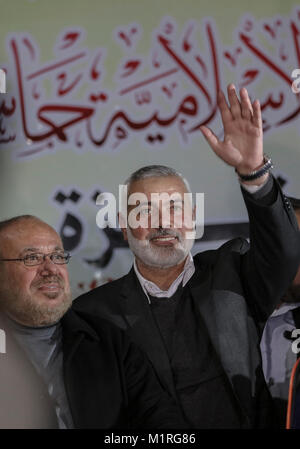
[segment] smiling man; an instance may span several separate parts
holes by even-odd
[[[190,193],[185,180],[180,177],[176,171],[170,168],[161,166],[151,166],[143,168],[129,178],[126,183],[128,187],[128,198],[139,193],[147,199],[144,204],[140,203],[138,209],[139,215],[138,225],[131,229],[130,222],[130,214],[134,206],[128,206],[129,226],[123,229],[124,238],[128,241],[130,247],[136,257],[136,262],[138,270],[144,277],[151,281],[151,277],[164,290],[168,289],[171,279],[176,278],[183,271],[183,267],[194,242],[193,234],[193,213],[190,198],[186,194]],[[119,221],[122,227],[122,215]]]
[[[146,357],[127,338],[119,329],[107,322],[96,320],[87,314],[73,312],[67,267],[70,255],[64,252],[60,237],[53,228],[34,216],[18,216],[0,223],[0,336],[2,340],[0,358],[0,428],[126,428],[176,428],[185,426],[174,402],[161,387]]]
[[[1,268],[0,272],[1,294],[0,306],[5,310],[8,316],[26,326],[48,326],[58,321],[72,304],[67,267],[66,266],[70,256],[64,252],[60,237],[49,225],[34,217],[26,216],[19,219],[8,220],[0,225],[0,242]]]
[[[128,225],[124,217],[120,214],[120,225],[135,257],[133,267],[126,276],[89,292],[75,301],[75,309],[88,311],[94,315],[103,316],[127,331],[133,339],[149,356],[162,382],[179,405],[189,425],[196,428],[244,428],[274,426],[271,400],[263,376],[259,346],[262,327],[291,281],[298,267],[300,246],[296,220],[292,208],[269,171],[273,163],[263,153],[263,136],[260,106],[258,101],[251,103],[246,89],[241,89],[239,99],[233,85],[228,85],[228,104],[222,91],[218,95],[218,103],[224,127],[224,142],[220,141],[206,126],[200,129],[214,151],[223,161],[233,167],[239,178],[250,221],[251,244],[240,238],[228,242],[219,249],[198,254],[193,258],[190,252],[193,242],[193,212],[189,204],[188,220],[181,220],[181,225],[177,223],[177,212],[182,219],[185,202],[177,209],[176,202],[169,201],[170,220],[164,221],[164,208],[153,200],[153,194],[177,194],[182,198],[190,189],[180,173],[169,167],[157,166],[142,167],[130,176],[127,182],[128,200],[136,193],[147,198],[138,204],[135,215],[136,220],[129,220],[133,205],[128,201]],[[156,226],[150,220],[155,210]]]

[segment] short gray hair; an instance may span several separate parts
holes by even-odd
[[[146,178],[155,177],[165,177],[172,176],[180,178],[184,184],[188,192],[192,192],[190,186],[188,182],[181,173],[174,169],[170,167],[162,165],[150,165],[142,167],[130,175],[125,182],[129,190],[130,185],[135,182]]]

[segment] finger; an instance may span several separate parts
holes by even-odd
[[[218,93],[217,97],[217,101],[221,116],[222,120],[223,126],[227,123],[232,120],[232,116],[225,97],[224,93],[220,90]]]
[[[241,155],[239,151],[234,147],[230,139],[225,137],[224,142],[219,141],[218,139],[208,127],[202,126],[200,128],[203,134],[213,150],[217,156],[221,158],[223,161],[232,166],[237,166],[241,159]]]
[[[259,100],[255,100],[253,103],[253,113],[252,122],[256,127],[261,128],[262,128],[262,122],[261,109]]]
[[[207,141],[213,150],[214,150],[217,154],[220,149],[220,145],[221,143],[214,133],[207,127],[205,126],[201,126],[200,129],[202,132]]]
[[[246,119],[251,119],[253,114],[253,110],[252,106],[247,90],[244,88],[243,87],[240,91],[241,105],[242,117]]]
[[[233,84],[229,84],[227,89],[228,91],[228,99],[230,104],[230,108],[232,116],[235,119],[237,119],[241,117],[241,109],[239,100],[236,94],[235,87]]]

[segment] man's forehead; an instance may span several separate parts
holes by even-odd
[[[135,181],[131,184],[128,193],[129,195],[133,193],[140,192],[149,195],[152,193],[173,193],[182,194],[187,192],[186,186],[181,178],[176,176],[164,176],[160,177],[149,177]]]
[[[24,251],[32,249],[38,249],[41,247],[47,247],[49,246],[62,248],[62,242],[55,230],[45,223],[32,221],[33,222],[25,221],[24,222],[16,223],[10,226],[2,232],[0,238],[2,247],[6,247],[13,248],[19,251]]]

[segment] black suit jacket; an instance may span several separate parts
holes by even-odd
[[[148,359],[126,336],[122,331],[110,323],[85,314],[77,314],[71,308],[62,319],[63,367],[63,374],[67,397],[75,428],[99,428],[103,429],[126,428],[151,428],[155,429],[172,428],[184,428],[185,426],[175,402],[162,387]],[[45,386],[23,351],[15,341],[5,320],[0,318],[0,328],[5,330],[6,338],[6,352],[0,355],[0,428],[58,428],[57,421],[52,401]]]
[[[228,242],[219,249],[197,254],[194,258],[196,271],[187,286],[206,326],[215,349],[231,385],[233,395],[239,403],[242,427],[262,427],[270,425],[270,398],[262,373],[259,343],[264,324],[294,277],[300,262],[300,242],[297,222],[289,201],[284,196],[278,184],[275,180],[271,189],[266,187],[264,196],[243,192],[250,222],[250,235],[251,247],[245,239],[236,239]],[[176,394],[169,359],[154,320],[146,297],[132,268],[126,276],[88,292],[75,300],[74,306],[76,310],[85,310],[95,315],[105,317],[126,331],[139,346],[147,353],[164,385],[176,399]],[[225,413],[227,405],[222,405]]]

